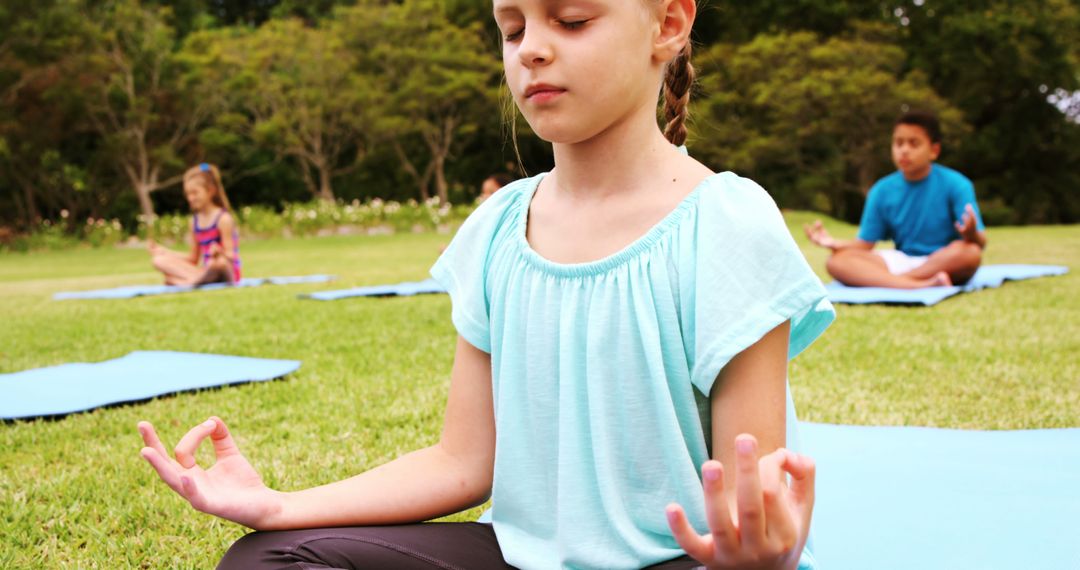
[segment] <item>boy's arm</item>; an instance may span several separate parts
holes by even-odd
[[[960,236],[964,241],[976,244],[981,248],[985,249],[987,242],[986,234],[984,230],[980,229],[979,221],[974,208],[970,203],[965,205],[965,209],[960,222],[956,222],[955,226]]]
[[[858,238],[847,240],[838,240],[832,237],[827,231],[820,220],[816,220],[813,224],[807,225],[804,229],[811,242],[817,245],[831,250],[835,252],[844,249],[854,249],[871,250],[875,247],[875,242],[869,242]]]

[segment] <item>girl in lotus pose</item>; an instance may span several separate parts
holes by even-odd
[[[191,232],[190,236],[191,248],[188,254],[181,254],[168,249],[151,240],[148,245],[153,266],[164,275],[165,283],[169,285],[199,285],[217,282],[233,283],[239,280],[241,267],[237,226],[231,212],[218,169],[213,164],[201,163],[185,172],[183,179],[185,197],[192,211]]]
[[[823,288],[796,247],[771,197],[755,183],[731,173],[716,174],[684,152],[686,107],[693,78],[688,39],[696,13],[695,0],[494,0],[494,16],[502,33],[506,80],[517,105],[536,134],[553,144],[555,169],[511,184],[487,199],[468,219],[431,272],[449,290],[458,341],[440,442],[343,481],[296,492],[271,491],[237,449],[223,421],[213,417],[183,436],[172,459],[148,423],[140,423],[145,456],[168,485],[198,509],[257,529],[234,544],[220,563],[222,568],[665,568],[790,568],[814,566],[807,542],[814,496],[814,462],[786,447],[795,418],[787,388],[787,362],[821,333],[834,317]],[[490,522],[417,524],[485,502],[491,496]],[[206,471],[193,460],[198,444],[208,437],[214,444],[218,463]],[[656,121],[657,98],[662,89],[667,123],[662,131]]]

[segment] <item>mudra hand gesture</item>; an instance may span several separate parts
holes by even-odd
[[[164,482],[197,510],[236,522],[257,530],[266,528],[273,515],[280,510],[280,494],[265,486],[260,476],[238,449],[221,418],[213,417],[191,429],[175,447],[175,460],[171,457],[149,422],[139,422],[138,429],[145,444],[140,453],[153,467]],[[200,444],[208,437],[212,441],[216,456],[215,464],[205,470],[197,464],[194,455]]]
[[[758,459],[757,441],[750,435],[744,434],[736,438],[736,469],[734,501],[730,502],[724,492],[724,466],[718,461],[712,460],[705,463],[702,468],[706,515],[710,533],[699,536],[689,522],[681,506],[672,503],[667,509],[669,524],[678,543],[690,556],[710,569],[742,568],[795,569],[807,539],[813,506],[815,467],[812,459],[781,448]],[[785,474],[791,474],[791,485],[787,484]]]

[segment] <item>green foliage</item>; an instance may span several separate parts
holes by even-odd
[[[266,0],[227,2],[222,0],[0,0],[0,226],[5,234],[31,231],[44,219],[118,218],[132,228],[138,215],[186,210],[176,177],[187,165],[206,160],[222,166],[230,196],[237,205],[275,205],[320,197],[346,200],[471,199],[482,178],[495,171],[517,171],[514,147],[503,121],[497,36],[487,3],[470,0]],[[692,103],[691,151],[718,168],[735,168],[758,179],[787,206],[820,208],[850,220],[857,216],[868,180],[890,170],[886,125],[905,103],[929,106],[946,114],[948,132],[941,161],[971,176],[991,218],[1001,223],[1070,222],[1080,218],[1080,122],[1053,105],[1078,93],[1080,81],[1080,9],[1074,0],[1023,3],[1003,0],[857,2],[853,0],[712,0],[702,3],[695,33],[702,95]],[[551,168],[551,150],[518,120],[518,143],[527,173]]]
[[[902,43],[914,67],[925,69],[935,89],[960,109],[973,131],[955,155],[956,164],[972,177],[981,196],[1000,200],[1011,212],[1008,222],[1074,222],[1080,219],[1080,167],[1080,122],[1069,120],[1047,100],[1055,92],[1070,93],[1080,89],[1080,69],[1076,56],[1080,38],[1080,6],[1075,1],[1013,2],[1005,0],[966,0],[908,9],[910,20]]]
[[[782,206],[796,208],[820,207],[835,216],[857,220],[865,194],[876,179],[889,171],[890,140],[893,121],[905,108],[936,108],[948,132],[963,131],[959,114],[929,88],[922,72],[904,70],[904,51],[889,41],[888,30],[879,26],[863,26],[851,35],[823,40],[811,32],[762,35],[743,45],[717,44],[699,59],[699,66],[718,71],[704,76],[700,82],[704,95],[696,104],[700,128],[691,146],[717,168],[738,170],[760,182],[774,194]]]
[[[379,234],[399,232],[412,233],[446,231],[462,222],[473,211],[473,206],[440,204],[436,197],[422,203],[410,200],[403,203],[376,198],[363,202],[356,200],[348,203],[319,200],[299,203],[286,203],[280,212],[266,206],[243,206],[236,211],[241,236],[245,238],[268,238],[363,234]],[[63,224],[55,224],[48,220],[42,221],[29,232],[15,236],[0,245],[0,251],[32,251],[70,249],[83,245],[94,247],[112,246],[132,239],[143,240],[151,238],[159,242],[186,247],[190,235],[191,215],[181,213],[156,216],[148,222],[143,219],[130,231],[117,219],[86,218],[85,225],[70,218],[68,211],[62,211]]]

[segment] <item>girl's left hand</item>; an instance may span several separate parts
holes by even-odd
[[[736,438],[736,468],[735,513],[731,512],[724,490],[724,468],[718,460],[707,461],[702,468],[706,515],[710,533],[700,536],[690,524],[681,506],[674,504],[667,507],[668,521],[677,542],[690,556],[710,569],[744,568],[795,569],[807,539],[813,507],[815,467],[812,459],[781,448],[759,459],[756,439],[746,433]],[[791,485],[787,485],[785,473],[791,475]]]

